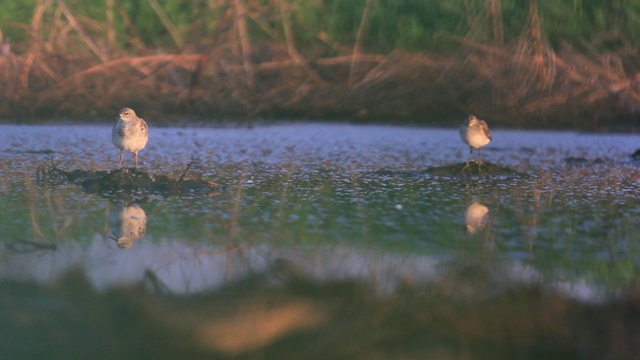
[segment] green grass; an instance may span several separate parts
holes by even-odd
[[[458,47],[458,38],[470,35],[476,41],[491,42],[494,19],[487,15],[485,0],[458,0],[436,1],[412,0],[372,0],[364,42],[365,49],[372,52],[387,52],[399,48],[415,51],[451,51]],[[640,2],[636,0],[563,0],[559,1],[538,1],[539,15],[544,35],[554,46],[566,42],[578,48],[593,48],[601,51],[614,50],[625,45],[637,46],[640,42]],[[348,47],[353,46],[367,0],[283,1],[292,14],[294,32],[300,49],[314,53],[314,49],[323,46],[316,36],[324,31],[334,40]],[[236,36],[233,21],[233,3],[198,0],[167,0],[160,3],[170,20],[189,44],[208,47],[217,42],[220,36]],[[138,37],[149,48],[162,48],[169,51],[176,46],[165,26],[147,1],[119,1],[136,29],[127,26],[117,7],[114,7],[115,30],[118,34],[118,45],[129,49],[131,37]],[[27,49],[30,25],[37,4],[35,0],[21,1],[5,1],[0,4],[0,32],[19,49]],[[96,42],[105,36],[107,27],[107,2],[103,0],[90,2],[67,0],[66,3],[85,29]],[[507,43],[515,41],[528,30],[529,6],[527,1],[502,1],[501,5],[505,39]],[[261,26],[249,19],[249,26],[254,38],[269,37],[260,28],[265,24],[283,38],[280,11],[274,3],[245,2],[246,8],[262,20]],[[55,1],[47,9],[40,28],[42,36],[47,37],[55,26]]]

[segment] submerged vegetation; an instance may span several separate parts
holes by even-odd
[[[633,1],[580,0],[551,2],[490,0],[421,1],[417,0],[318,0],[264,2],[252,0],[151,0],[136,2],[109,0],[88,3],[75,0],[33,0],[0,4],[0,32],[3,49],[0,58],[0,116],[10,120],[70,117],[104,119],[125,104],[143,109],[145,114],[164,122],[169,118],[296,118],[370,120],[434,124],[474,112],[492,120],[493,125],[513,127],[569,127],[591,129],[620,126],[635,127],[640,111],[640,3]]]

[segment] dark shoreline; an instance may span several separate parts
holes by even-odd
[[[170,116],[162,118],[149,118],[155,128],[198,128],[213,129],[246,128],[250,129],[260,127],[291,125],[323,125],[368,126],[387,126],[412,128],[449,129],[456,132],[460,122],[459,118],[448,121],[442,121],[435,123],[428,123],[413,121],[399,122],[369,121],[301,119],[228,119],[200,118],[182,119],[176,120]],[[526,127],[491,126],[492,130],[537,131],[544,131],[575,132],[581,134],[606,134],[617,135],[640,134],[640,126],[635,126],[631,124],[614,124],[609,127],[602,127],[598,129],[577,129],[569,127],[548,128]],[[4,119],[0,118],[0,126],[6,125],[27,126],[112,126],[114,120],[104,117],[85,119]]]

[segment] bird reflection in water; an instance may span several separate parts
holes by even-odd
[[[114,206],[109,215],[109,222],[112,232],[112,236],[108,236],[116,242],[118,247],[122,249],[128,249],[132,247],[137,240],[145,235],[147,223],[147,217],[145,211],[137,205],[118,205],[120,204]]]
[[[465,214],[465,230],[468,235],[472,235],[481,230],[485,227],[488,219],[488,215],[489,211],[488,207],[477,202],[472,202],[467,208]]]

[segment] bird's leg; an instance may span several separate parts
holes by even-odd
[[[124,155],[124,150],[121,150],[120,155],[120,157],[119,166],[122,167]]]
[[[136,155],[134,155],[135,159],[135,166],[137,170],[138,166],[138,153],[137,150],[134,154]]]
[[[471,147],[470,146],[470,150],[466,164],[462,169],[461,171],[464,171],[470,167],[470,161],[472,153],[473,148]]]

